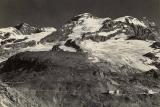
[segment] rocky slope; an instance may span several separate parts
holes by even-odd
[[[88,13],[84,13],[74,17],[54,33],[53,30],[42,32],[40,28],[37,34],[37,28],[25,27],[30,29],[24,31],[24,29],[16,29],[16,35],[19,34],[28,37],[25,42],[32,40],[36,41],[35,46],[25,47],[19,47],[16,55],[12,54],[10,58],[0,64],[0,78],[2,82],[0,84],[1,92],[0,97],[1,99],[0,106],[5,107],[159,107],[160,105],[159,99],[160,99],[160,84],[159,62],[160,52],[159,29],[154,23],[149,21],[145,18],[139,19],[129,16],[127,16],[115,19],[107,18],[98,18]],[[52,51],[49,51],[48,43],[53,45]],[[45,47],[39,49],[39,45]],[[8,42],[2,47],[4,49]],[[32,52],[23,52],[29,50]],[[24,34],[27,32],[31,32],[32,33]],[[33,53],[33,49],[37,51]],[[11,44],[15,44],[12,41]]]

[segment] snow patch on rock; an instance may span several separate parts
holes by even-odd
[[[130,16],[123,16],[125,17],[121,17],[114,20],[114,21],[118,22],[118,21],[126,23],[126,19],[128,19],[129,23],[133,23],[135,25],[139,25],[145,27],[147,27],[144,23],[136,18],[134,18]]]
[[[101,36],[108,36],[112,34],[116,33],[122,29],[115,29],[115,30],[108,32],[103,32],[97,33]]]

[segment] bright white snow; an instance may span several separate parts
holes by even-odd
[[[78,24],[73,28],[73,33],[72,33],[67,36],[71,39],[74,39],[81,38],[82,34],[85,33],[89,32],[92,33],[98,31],[99,31],[99,29],[104,25],[102,23],[108,18],[101,19],[103,18],[88,18],[84,20],[84,19],[82,20],[85,22],[80,23],[82,19],[80,19]]]
[[[63,51],[76,52],[76,49],[72,48],[73,47],[68,47],[63,45],[58,48],[62,49]]]
[[[23,36],[19,36],[22,34],[20,32],[16,30],[17,29],[13,27],[9,27],[7,28],[1,28],[0,31],[0,35],[3,36],[7,33],[10,33],[10,37],[8,38],[17,39],[23,39],[25,37]],[[0,39],[0,43],[2,40],[3,39]]]
[[[55,43],[50,43],[42,44],[40,43],[32,47],[23,48],[19,51],[21,52],[28,51],[48,51],[52,49],[54,44]]]
[[[153,69],[158,69],[154,66],[150,65],[152,61],[148,58],[143,56],[145,54],[154,50],[148,46],[152,45],[151,44],[151,42],[149,42],[138,40],[124,40],[122,39],[114,40],[111,39],[105,42],[94,42],[90,40],[86,40],[81,43],[81,46],[85,51],[90,53],[93,58],[96,57],[102,60],[106,60],[108,62],[112,63],[113,65],[117,65],[121,66],[123,65],[127,65],[140,70],[143,71],[147,71]],[[96,61],[98,62],[97,58]]]
[[[98,35],[103,36],[108,36],[117,32],[121,30],[122,29],[115,29],[115,30],[108,32],[102,32],[98,33]]]
[[[157,94],[159,92],[154,91],[151,89],[149,89],[148,92],[148,94]]]

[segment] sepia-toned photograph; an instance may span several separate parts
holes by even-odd
[[[160,107],[160,0],[0,0],[0,107]]]

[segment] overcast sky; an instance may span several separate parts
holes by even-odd
[[[0,0],[0,27],[3,27],[12,26],[20,22],[24,21],[31,24],[35,25],[44,26],[53,26],[58,27],[60,26],[72,17],[78,14],[88,12],[100,17],[109,17],[114,18],[127,15],[137,17],[141,17],[145,16],[153,20],[159,25],[160,25],[160,0]]]

